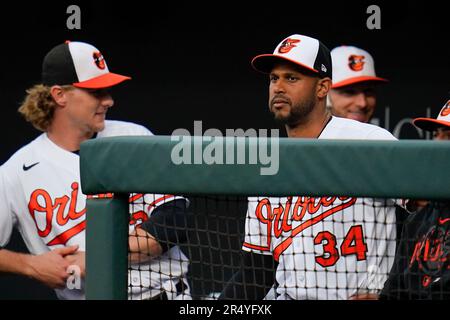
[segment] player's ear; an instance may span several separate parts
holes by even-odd
[[[53,99],[57,104],[61,106],[65,106],[67,102],[66,90],[64,90],[61,86],[55,85],[50,88],[50,93]]]
[[[332,82],[330,78],[328,77],[324,78],[322,78],[318,80],[317,85],[317,97],[322,99],[326,97],[329,92],[331,88]]]

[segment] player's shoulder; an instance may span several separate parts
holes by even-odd
[[[361,122],[355,120],[337,117],[333,116],[328,129],[327,136],[321,136],[321,138],[327,138],[350,139],[363,139],[386,140],[397,140],[390,132],[385,129],[375,125]]]
[[[125,121],[113,120],[105,120],[105,129],[98,133],[98,137],[122,136],[135,135],[153,135],[153,133],[143,125]]]
[[[16,167],[17,163],[21,163],[25,161],[36,160],[36,158],[40,153],[45,152],[45,139],[44,132],[37,137],[33,140],[16,151],[2,166],[5,171],[10,167]]]

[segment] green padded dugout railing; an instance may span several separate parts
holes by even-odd
[[[174,141],[168,136],[147,137],[118,137],[89,140],[81,145],[81,180],[83,193],[90,195],[112,192],[116,194],[116,199],[110,201],[90,199],[87,204],[87,273],[86,286],[88,299],[126,299],[126,275],[127,253],[125,228],[118,221],[128,219],[127,198],[118,196],[129,192],[182,194],[269,195],[277,196],[298,195],[334,195],[405,198],[438,199],[450,199],[448,184],[450,173],[446,168],[450,160],[450,143],[434,141],[365,141],[309,140],[281,138],[277,140],[279,153],[278,172],[274,175],[261,175],[261,169],[270,165],[256,164],[206,164],[175,165],[171,158],[174,148],[180,147],[180,140]],[[236,153],[245,148],[248,161],[248,151],[258,144],[257,138],[215,138],[218,145],[222,142]],[[207,147],[212,141],[202,141],[202,137],[196,137],[186,142],[192,153]]]

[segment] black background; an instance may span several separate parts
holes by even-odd
[[[405,140],[425,137],[408,122],[408,118],[430,115],[434,117],[450,96],[448,31],[450,30],[447,11],[442,2],[389,2],[347,1],[339,2],[273,1],[266,3],[259,1],[211,1],[204,3],[189,1],[180,3],[168,1],[158,2],[129,1],[117,3],[87,2],[74,2],[81,7],[81,30],[67,30],[67,8],[71,3],[63,2],[29,3],[15,2],[3,7],[0,22],[1,46],[0,91],[2,116],[0,158],[0,164],[6,161],[14,152],[40,133],[22,119],[17,111],[26,89],[39,82],[42,57],[54,46],[66,40],[77,40],[91,43],[101,50],[111,71],[133,76],[133,80],[113,90],[116,106],[110,110],[109,118],[131,121],[145,125],[156,134],[169,134],[177,128],[185,128],[193,132],[193,120],[202,120],[204,129],[217,128],[223,131],[227,128],[278,128],[267,110],[267,78],[253,71],[249,63],[254,55],[272,52],[279,41],[290,34],[299,33],[319,38],[331,49],[339,45],[354,45],[368,50],[374,56],[378,75],[389,79],[390,83],[380,88],[378,105],[375,115],[381,125]],[[24,298],[28,299],[52,297],[50,291],[22,277],[0,275],[0,298]],[[381,7],[381,30],[369,30],[366,26],[367,6],[375,3]],[[9,246],[10,249],[25,250],[19,236],[15,234]],[[389,108],[388,122],[385,109]]]

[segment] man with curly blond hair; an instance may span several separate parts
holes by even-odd
[[[85,273],[84,263],[85,257],[86,197],[80,189],[79,156],[80,143],[89,139],[112,136],[135,135],[153,135],[143,126],[127,122],[106,120],[106,113],[115,104],[108,89],[131,78],[110,72],[103,56],[97,48],[84,42],[66,42],[55,47],[45,56],[42,68],[42,83],[27,90],[27,95],[19,110],[26,120],[43,133],[30,143],[20,149],[5,163],[0,167],[0,271],[26,275],[55,289],[59,299],[84,299],[84,280],[78,289],[66,285],[72,266],[78,266],[82,279]],[[164,208],[168,201],[174,206],[186,207],[187,199],[165,195],[133,195],[133,199],[140,199],[140,203],[130,205],[131,215],[135,209],[140,211],[140,221],[133,220],[130,230],[131,235],[144,234],[145,250],[139,251],[139,238],[130,235],[130,279],[140,279],[140,284],[130,282],[129,299],[175,299],[180,296],[189,298],[189,287],[184,278],[187,271],[187,259],[177,246],[162,245],[155,239],[157,234],[164,234],[156,227],[152,228],[152,220],[166,214]],[[13,227],[18,228],[31,254],[16,253],[2,248],[8,243]],[[159,258],[144,262],[140,260],[142,254]],[[143,200],[161,204],[150,209]],[[146,226],[146,231],[135,228],[144,222]],[[159,273],[160,268],[167,268],[171,273]],[[138,264],[140,268],[133,268],[133,263]]]

